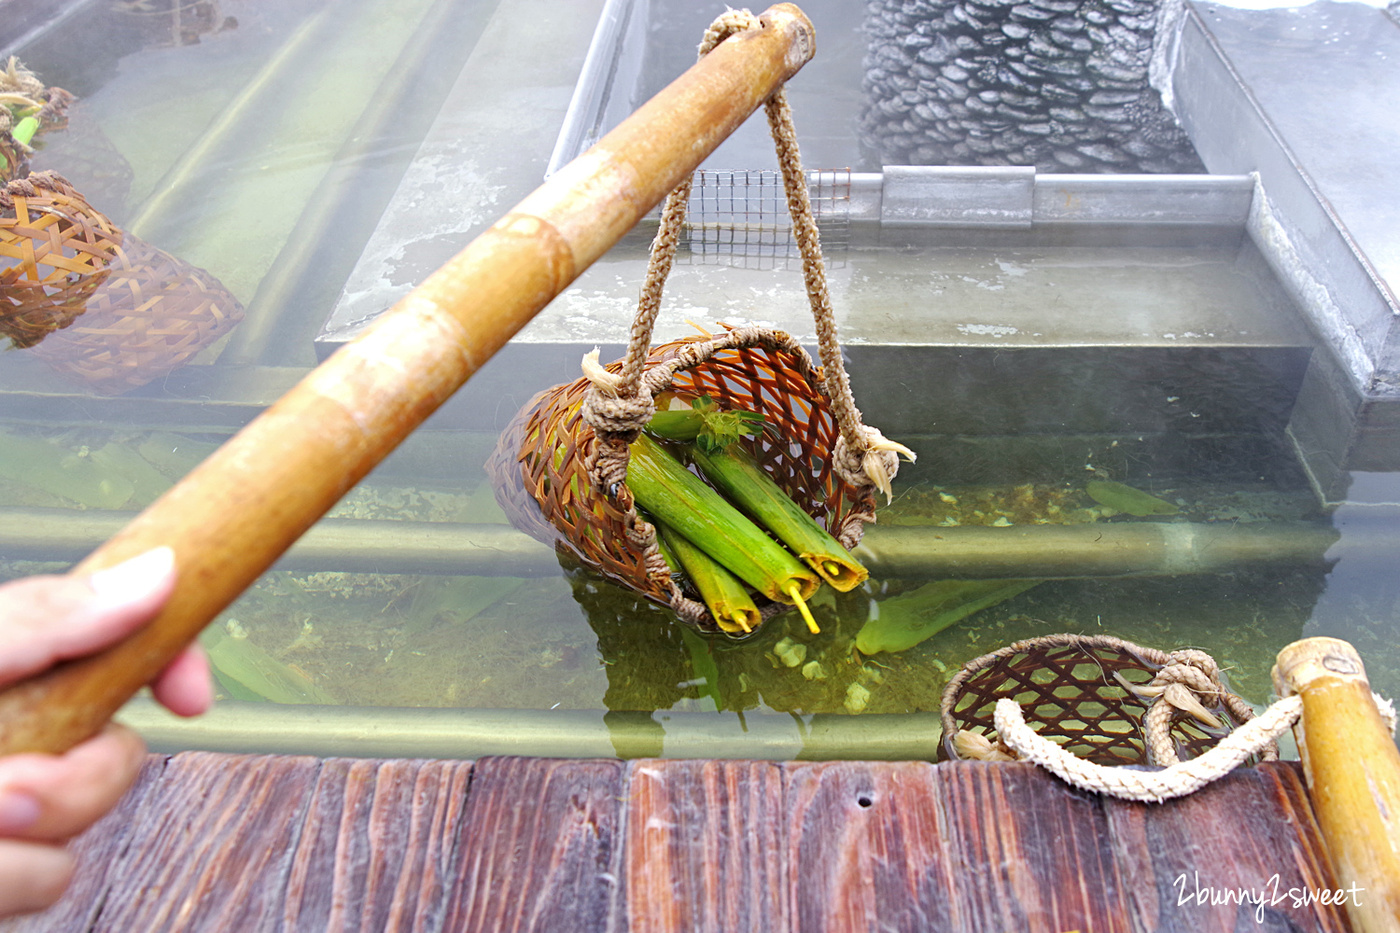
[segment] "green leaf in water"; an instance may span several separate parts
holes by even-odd
[[[112,442],[101,447],[93,449],[90,454],[92,461],[113,476],[121,477],[132,485],[133,493],[127,505],[133,508],[150,504],[171,486],[171,481],[132,448]]]
[[[1042,581],[1036,580],[1005,580],[975,581],[947,580],[927,584],[907,593],[871,603],[869,617],[856,638],[856,648],[866,655],[884,651],[897,652],[912,647],[970,615],[1013,597]]]
[[[220,445],[211,441],[165,432],[151,432],[137,448],[137,453],[169,480],[179,480],[217,449]]]
[[[76,451],[44,439],[13,433],[0,429],[0,477],[35,488],[91,508],[118,509],[127,504],[135,491],[135,484],[128,478],[95,462],[85,448]]]
[[[246,637],[233,637],[223,627],[215,625],[206,630],[201,639],[217,679],[234,698],[273,702],[283,704],[334,704],[335,700],[318,686],[302,671],[277,660]]]
[[[680,626],[680,632],[690,654],[692,672],[695,678],[704,682],[702,690],[703,695],[708,696],[714,704],[717,712],[723,710],[724,706],[719,687],[719,671],[713,656],[709,642],[686,626]]]
[[[1096,480],[1088,482],[1086,489],[1089,496],[1097,503],[1134,516],[1163,515],[1179,514],[1179,508],[1173,504],[1142,491],[1118,482],[1103,480]]]
[[[450,618],[458,624],[466,623],[520,588],[525,581],[519,578],[475,576],[430,578],[421,583],[414,594],[403,629],[406,634],[413,634],[430,629],[445,617]]]

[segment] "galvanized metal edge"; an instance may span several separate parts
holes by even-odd
[[[1250,175],[1089,175],[1039,174],[1027,167],[885,166],[880,192],[881,202],[874,212],[882,224],[899,226],[1028,228],[1036,224],[1077,224],[1202,225],[1243,228],[1249,218],[1255,183]],[[858,189],[852,188],[852,213],[871,214],[870,205],[857,206]],[[872,195],[869,187],[861,188],[859,195],[868,200]]]
[[[646,19],[637,8],[647,6],[647,0],[606,0],[588,49],[583,66],[544,176],[549,177],[593,144],[602,134],[601,121],[603,104],[611,90],[619,85],[619,81],[635,83],[635,72],[640,66],[640,61],[626,58],[615,50],[627,48],[622,36],[640,20]]]
[[[1400,329],[1394,297],[1374,266],[1350,236],[1345,225],[1263,109],[1212,33],[1201,3],[1188,3],[1179,41],[1178,59],[1171,75],[1178,116],[1208,168],[1227,171],[1248,171],[1257,176],[1260,190],[1247,219],[1248,232],[1312,324],[1340,360],[1363,396],[1400,397],[1400,376],[1396,376]],[[1387,192],[1377,192],[1383,203]]]

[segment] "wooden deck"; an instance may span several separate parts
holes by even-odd
[[[1290,894],[1334,889],[1296,762],[1242,770],[1190,798],[1156,806],[1107,801],[1071,789],[1029,764],[490,759],[476,761],[366,760],[186,753],[150,758],[138,784],[115,812],[74,843],[82,865],[67,898],[47,913],[0,923],[0,931],[415,931],[772,931],[1181,931],[1348,931],[1341,908],[1297,904]],[[1242,889],[1264,893],[1265,905],[1218,902]]]

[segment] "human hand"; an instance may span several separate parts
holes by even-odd
[[[0,917],[41,909],[54,903],[66,888],[74,863],[64,844],[110,810],[130,786],[140,768],[146,749],[137,734],[111,723],[100,734],[61,755],[21,754],[0,758]],[[174,553],[163,547],[90,575],[35,577],[0,585],[0,689],[66,660],[89,655],[124,638],[151,620],[168,599],[175,582]],[[196,646],[183,652],[151,685],[157,700],[178,715],[189,716],[204,712],[213,700],[207,662]]]

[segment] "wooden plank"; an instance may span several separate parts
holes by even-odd
[[[1335,889],[1297,762],[1239,771],[1190,797],[1158,806],[1099,800],[1029,765],[846,762],[777,764],[751,761],[559,761],[507,758],[477,762],[348,760],[185,753],[169,759],[152,755],[133,790],[111,814],[73,844],[81,864],[70,893],[50,912],[0,923],[0,932],[156,930],[527,931],[859,931],[863,930],[1230,931],[1245,929],[1348,933],[1347,917],[1338,907],[1293,902],[1293,896]],[[1239,905],[1239,891],[1262,892],[1272,903]]]
[[[1289,890],[1316,892],[1336,886],[1322,854],[1316,824],[1303,790],[1297,762],[1237,770],[1190,796],[1152,806],[1107,800],[1107,826],[1127,887],[1136,930],[1226,931],[1248,929],[1334,933],[1351,929],[1341,908],[1293,904]],[[1240,903],[1241,892],[1254,895],[1255,903]]]
[[[609,918],[618,910],[620,859],[619,818],[623,788],[624,763],[616,760],[565,761],[521,758],[485,758],[476,763],[467,798],[460,873],[451,880],[441,929],[586,933],[608,929]]]
[[[1296,879],[1300,890],[1318,891],[1329,888],[1333,890],[1351,882],[1337,877],[1327,851],[1326,840],[1312,807],[1301,762],[1294,761],[1261,764],[1256,770],[1264,797],[1262,810],[1275,816],[1268,839],[1256,834],[1252,841],[1263,850],[1269,861],[1279,859],[1297,868]],[[1349,931],[1356,919],[1343,908],[1320,911],[1318,930]]]
[[[92,929],[106,899],[111,874],[128,850],[137,820],[136,814],[147,811],[149,797],[155,792],[170,757],[162,755],[149,755],[133,786],[115,808],[69,845],[76,862],[74,876],[63,898],[49,910],[10,919],[0,919],[0,933],[42,933],[46,931],[84,931]]]
[[[938,765],[934,787],[946,845],[950,883],[947,895],[957,916],[956,930],[1129,931],[1126,891],[1108,837],[1102,801],[1097,795],[1079,791],[1032,765],[949,762]]]
[[[784,888],[790,903],[788,912],[793,931],[953,930],[962,928],[947,895],[955,883],[942,842],[932,765],[925,763],[832,762],[783,764],[785,787],[783,814],[787,877]]]
[[[294,856],[285,894],[283,928],[289,931],[397,931],[438,930],[445,905],[445,875],[455,875],[466,794],[472,768],[469,762],[403,760],[374,761],[341,758],[323,761]]]
[[[126,853],[111,873],[103,907],[92,930],[119,933],[136,930],[187,929],[233,929],[249,932],[278,929],[287,874],[320,762],[311,757],[232,755],[193,752],[173,756],[144,803],[131,814],[134,827]]]
[[[737,933],[750,930],[783,933],[789,929],[788,901],[782,893],[785,876],[781,841],[782,779],[778,765],[759,761],[672,761],[652,759],[629,764],[624,802],[623,889],[625,893],[625,928],[634,933]]]

